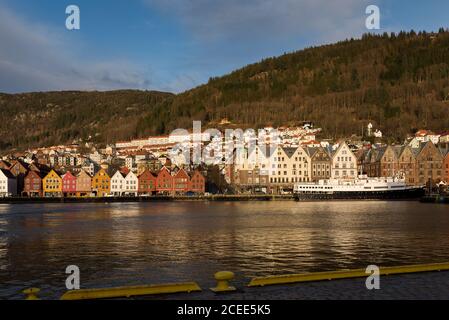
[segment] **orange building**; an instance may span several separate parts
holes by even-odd
[[[110,194],[111,184],[111,179],[110,177],[104,169],[102,169],[96,173],[92,179],[92,192],[98,197],[104,197]]]
[[[62,179],[60,175],[54,170],[51,170],[42,180],[43,190],[44,196],[49,197],[61,197],[63,196],[62,189]]]

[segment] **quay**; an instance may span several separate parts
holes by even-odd
[[[433,272],[380,276],[380,290],[368,290],[365,284],[366,278],[354,278],[325,281],[320,281],[259,287],[243,287],[232,293],[226,294],[215,294],[210,291],[206,291],[196,293],[169,295],[163,295],[151,297],[151,299],[166,300],[262,300],[445,300],[449,299],[449,271],[442,271],[440,272]]]
[[[441,195],[435,194],[437,195],[428,195],[422,198],[421,199],[420,201],[424,203],[436,203],[449,204],[449,195]]]
[[[271,276],[253,279],[245,285],[241,279],[236,287],[232,287],[234,280],[234,273],[222,271],[215,274],[216,287],[208,290],[193,281],[185,283],[134,286],[126,287],[87,289],[67,291],[59,299],[64,300],[122,299],[189,300],[350,300],[394,300],[401,299],[414,300],[449,299],[449,263],[426,264],[380,268],[379,289],[368,290],[366,284],[368,275],[363,269],[329,271],[291,275]],[[45,293],[38,288],[29,288],[22,291],[27,300],[36,300],[44,297]]]
[[[0,204],[43,203],[115,203],[138,202],[154,202],[187,201],[274,201],[272,200],[281,201],[285,201],[294,200],[293,195],[207,195],[209,196],[203,195],[199,196],[160,196],[138,197],[125,196],[123,197],[8,197],[0,198]]]

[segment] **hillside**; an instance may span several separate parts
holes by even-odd
[[[167,108],[156,116],[164,123],[164,128],[171,129],[180,125],[187,126],[190,118],[202,119],[207,122],[225,118],[240,125],[256,127],[268,124],[279,125],[302,120],[313,121],[323,128],[326,136],[339,137],[361,132],[368,120],[392,139],[402,139],[407,133],[421,127],[437,130],[449,128],[449,32],[443,30],[435,34],[409,32],[394,35],[385,34],[380,36],[366,35],[361,40],[350,40],[331,45],[307,49],[275,58],[270,58],[249,66],[223,77],[210,79],[208,84],[176,96]],[[154,117],[148,117],[139,122],[139,132],[145,133]]]
[[[76,137],[96,136],[96,141],[105,142],[152,134],[167,133],[176,128],[191,128],[193,119],[212,125],[224,118],[241,127],[293,124],[302,120],[313,121],[324,130],[324,136],[339,137],[361,132],[368,120],[393,140],[402,140],[405,135],[418,128],[428,128],[436,131],[449,128],[449,32],[441,30],[437,33],[407,33],[376,35],[365,35],[362,39],[345,41],[330,45],[311,48],[274,58],[270,58],[243,68],[223,77],[213,78],[206,84],[178,95],[151,92],[125,91],[97,93],[68,92],[9,95],[0,95],[0,108],[3,120],[0,125],[0,148],[5,149],[13,147],[21,148],[33,145],[66,142]]]
[[[0,94],[0,110],[1,114],[0,135],[0,150],[7,150],[13,148],[22,149],[35,146],[46,146],[55,144],[71,142],[75,139],[82,138],[85,142],[90,137],[95,142],[114,142],[119,139],[127,139],[135,136],[137,123],[140,118],[152,113],[152,109],[171,95],[167,93],[140,91],[112,91],[110,92],[55,92],[16,94],[14,95]]]

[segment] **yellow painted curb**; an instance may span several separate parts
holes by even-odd
[[[168,284],[154,285],[150,285],[127,287],[106,288],[100,289],[87,289],[68,291],[59,299],[64,300],[89,300],[96,299],[119,298],[128,298],[134,296],[142,296],[158,294],[183,293],[187,293],[201,291],[201,289],[196,282],[187,282],[189,283]]]
[[[299,274],[272,276],[253,278],[248,285],[249,287],[295,283],[318,281],[352,278],[366,277],[370,275],[365,269],[353,269],[351,270],[345,270],[326,272],[322,272]],[[449,270],[449,263],[438,263],[436,264],[431,264],[413,265],[394,267],[380,267],[380,275],[386,275],[401,274],[425,272]]]

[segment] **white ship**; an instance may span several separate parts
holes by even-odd
[[[296,183],[294,186],[294,192],[295,198],[299,200],[304,199],[384,199],[407,198],[418,198],[424,195],[424,187],[408,186],[404,179],[396,177],[376,178],[371,178],[361,175],[357,179],[345,180],[332,179],[326,180],[321,180],[316,183]]]

